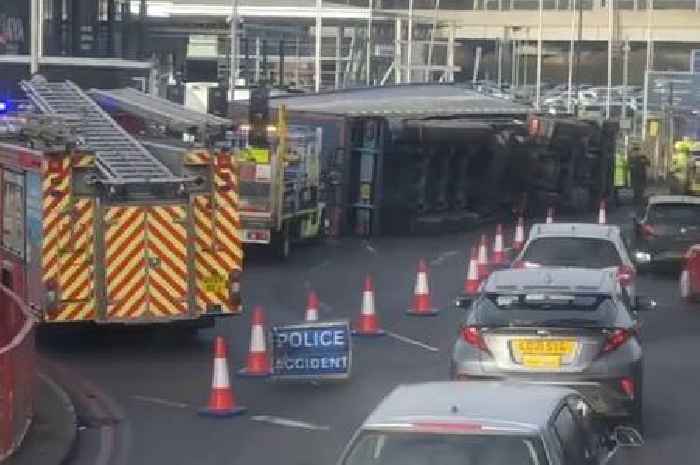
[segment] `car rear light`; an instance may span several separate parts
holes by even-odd
[[[652,239],[656,236],[656,232],[653,226],[648,224],[643,224],[641,227],[642,236],[647,240],[651,240]]]
[[[625,393],[630,400],[633,400],[635,396],[635,383],[633,379],[625,377],[620,380],[620,386],[621,390]]]
[[[464,326],[461,331],[463,340],[472,346],[477,348],[483,351],[488,351],[488,348],[482,336],[480,327],[470,326]]]
[[[623,265],[618,268],[618,281],[624,286],[628,286],[633,282],[635,277],[635,273],[634,269],[625,265]]]
[[[617,349],[621,346],[628,340],[632,337],[633,333],[632,331],[625,329],[620,329],[618,328],[607,334],[607,338],[605,344],[603,348],[602,353],[608,353],[613,351]]]
[[[517,269],[535,268],[539,268],[541,265],[537,263],[524,260],[517,260],[512,263],[512,268]]]

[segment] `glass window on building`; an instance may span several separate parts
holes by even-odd
[[[2,247],[7,250],[16,255],[22,257],[24,256],[25,242],[24,203],[24,179],[22,175],[8,170],[4,170],[2,178]]]

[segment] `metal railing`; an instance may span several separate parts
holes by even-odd
[[[5,286],[0,285],[0,463],[10,456],[20,445],[30,426],[34,412],[34,395],[36,375],[35,368],[35,353],[34,330],[37,319],[20,297]]]

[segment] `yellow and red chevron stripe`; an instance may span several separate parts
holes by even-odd
[[[64,156],[51,159],[44,165],[43,193],[44,197],[43,214],[43,248],[42,252],[43,278],[46,287],[57,290],[60,301],[46,316],[47,321],[81,321],[95,319],[94,275],[94,200],[87,198],[75,198],[71,192],[72,167],[91,167],[94,163],[93,155],[75,154],[70,157]]]
[[[147,312],[146,261],[146,212],[144,206],[117,206],[107,208],[105,214],[105,286],[107,302],[107,318],[114,320],[124,320],[138,318]]]
[[[207,289],[205,282],[216,275],[227,281],[232,271],[242,269],[243,252],[238,233],[240,222],[238,214],[238,176],[232,155],[217,155],[211,166],[214,184],[212,195],[194,197],[194,215],[196,240],[195,245],[196,254],[195,258],[197,290],[196,301],[200,311],[205,311],[209,305],[219,305],[225,313],[239,313],[241,308],[231,308],[229,301],[229,292],[228,287],[222,292],[214,292]]]
[[[187,231],[185,226],[186,216],[186,208],[180,205],[148,207],[148,224],[147,235],[149,268],[148,269],[148,310],[156,317],[169,317],[183,315],[188,312],[187,303],[188,275],[187,262]]]
[[[184,165],[206,165],[210,163],[211,156],[208,151],[200,150],[194,150],[185,154],[184,161]]]

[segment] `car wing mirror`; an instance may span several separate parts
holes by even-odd
[[[613,431],[613,438],[619,447],[640,447],[644,445],[644,441],[642,435],[635,429],[631,427],[627,426],[617,426]]]
[[[656,309],[658,305],[656,300],[652,298],[643,296],[637,296],[635,299],[635,310],[640,312],[651,311]]]
[[[474,296],[464,295],[455,298],[454,304],[456,308],[461,309],[467,311],[471,308],[472,303],[474,302],[475,298]]]

